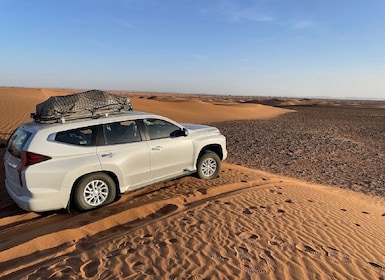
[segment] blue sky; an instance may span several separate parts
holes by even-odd
[[[355,98],[385,98],[385,0],[267,0],[105,0],[0,0],[0,86],[43,87],[168,92],[238,95]]]

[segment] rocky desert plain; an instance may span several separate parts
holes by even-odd
[[[206,181],[190,176],[150,186],[141,190],[120,195],[115,202],[100,209],[83,213],[73,210],[69,213],[64,210],[45,213],[24,212],[12,201],[5,190],[5,178],[3,160],[0,165],[0,279],[280,279],[385,279],[385,101],[366,101],[169,94],[161,93],[111,92],[130,97],[135,109],[164,115],[180,122],[208,124],[218,127],[227,138],[228,158],[224,161],[218,178]],[[18,125],[29,120],[30,113],[35,111],[35,105],[54,95],[65,95],[83,91],[71,90],[0,87],[0,142],[5,143],[12,132]],[[5,148],[0,149],[1,160]]]

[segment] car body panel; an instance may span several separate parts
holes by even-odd
[[[115,178],[120,193],[137,189],[151,184],[194,173],[198,158],[204,149],[215,148],[223,161],[227,157],[226,140],[217,128],[205,125],[181,124],[162,116],[141,112],[133,111],[105,117],[75,120],[64,123],[43,124],[32,122],[20,125],[19,129],[27,131],[32,135],[23,143],[22,151],[50,157],[48,160],[31,165],[19,172],[22,161],[20,155],[13,155],[8,147],[4,155],[4,162],[6,178],[5,182],[7,190],[14,201],[24,210],[39,212],[66,208],[71,198],[71,193],[77,181],[85,175],[97,172],[105,172]],[[140,137],[134,142],[130,143],[108,144],[105,135],[106,126],[118,122],[124,122],[129,120],[135,121]],[[67,134],[70,130],[92,127],[93,142],[74,144],[56,137],[61,133]],[[159,139],[154,139],[148,120],[158,120],[162,124],[166,124],[176,129],[176,133]]]
[[[151,178],[156,178],[161,177],[164,175],[169,175],[171,176],[192,168],[193,160],[193,148],[192,141],[183,137],[176,138],[170,138],[155,140],[151,140],[147,142],[149,146],[151,157]]]
[[[117,177],[119,182],[120,192],[124,192],[135,186],[144,182],[150,178],[151,167],[150,154],[147,143],[144,141],[134,143],[120,144],[108,146],[101,146],[97,147],[97,153],[99,161],[100,161],[102,170],[114,173]]]

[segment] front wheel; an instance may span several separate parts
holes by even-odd
[[[201,155],[202,156],[198,159],[197,168],[197,173],[199,178],[209,180],[209,179],[213,179],[217,177],[219,173],[221,161],[218,155],[212,151],[208,151]]]
[[[90,210],[110,203],[115,199],[116,193],[116,186],[114,181],[111,177],[104,173],[93,173],[85,176],[79,180],[75,187],[74,191],[74,195],[73,199],[76,206],[79,210],[84,211]]]

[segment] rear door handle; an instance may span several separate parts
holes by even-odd
[[[102,154],[101,157],[106,157],[111,158],[115,155],[111,152],[110,153]]]
[[[156,151],[162,150],[164,148],[161,146],[154,146],[156,147],[152,147],[151,150]]]

